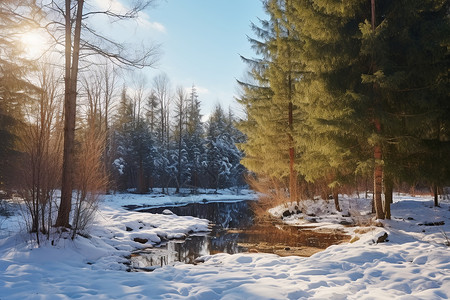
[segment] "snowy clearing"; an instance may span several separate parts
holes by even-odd
[[[226,189],[224,190],[204,190],[203,193],[195,194],[188,194],[189,191],[186,191],[186,196],[177,195],[173,193],[168,193],[170,195],[153,193],[151,194],[127,194],[105,195],[103,200],[110,206],[119,208],[128,205],[145,208],[153,207],[185,205],[190,203],[207,202],[241,201],[244,200],[257,200],[257,195],[250,190],[243,189],[237,190]]]
[[[135,249],[149,246],[163,238],[181,237],[190,232],[208,230],[208,222],[201,219],[171,215],[160,215],[126,211],[119,206],[126,204],[142,205],[145,198],[135,195],[106,196],[100,208],[100,213],[91,228],[90,238],[77,237],[74,241],[62,238],[55,240],[55,247],[48,243],[38,248],[27,241],[27,235],[19,231],[21,221],[16,215],[0,221],[0,299],[209,299],[423,299],[448,299],[450,295],[450,249],[448,245],[450,234],[450,200],[442,200],[441,207],[434,208],[431,198],[396,196],[392,209],[392,221],[383,221],[384,227],[352,227],[355,242],[333,246],[308,258],[290,256],[284,258],[271,254],[220,254],[203,257],[204,263],[197,265],[178,264],[157,269],[153,272],[126,272],[126,257]],[[330,226],[344,227],[327,218],[317,217],[316,221],[326,223]],[[305,220],[300,216],[291,215],[289,220],[298,225]],[[384,233],[388,234],[387,242],[376,244],[375,240]],[[342,199],[342,207],[350,207],[354,200]],[[145,244],[134,241],[135,238],[148,239]],[[161,202],[174,200],[161,198]]]

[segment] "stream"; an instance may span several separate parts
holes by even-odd
[[[150,271],[158,267],[172,264],[176,262],[195,264],[198,258],[205,255],[220,253],[227,253],[232,254],[244,252],[253,252],[274,253],[281,256],[297,255],[302,256],[309,256],[330,246],[348,240],[348,236],[339,231],[313,231],[314,224],[309,228],[289,226],[284,224],[279,220],[274,219],[256,220],[250,205],[255,201],[241,201],[237,202],[217,202],[195,203],[179,206],[168,206],[143,209],[138,210],[143,213],[161,213],[167,209],[177,215],[184,216],[192,216],[210,220],[212,227],[211,233],[203,234],[192,234],[182,240],[169,240],[154,247],[137,251],[132,254],[130,267],[132,271]]]

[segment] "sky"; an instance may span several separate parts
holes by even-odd
[[[86,19],[88,26],[110,39],[125,45],[132,52],[144,45],[160,44],[160,55],[156,68],[148,68],[140,71],[146,77],[147,85],[151,87],[153,77],[165,72],[170,80],[173,91],[180,85],[189,93],[191,87],[195,85],[201,103],[202,113],[205,119],[219,102],[225,110],[230,106],[237,115],[243,116],[243,109],[234,99],[238,92],[237,79],[243,79],[248,66],[239,57],[256,57],[246,36],[252,36],[251,23],[259,23],[258,19],[265,19],[265,14],[263,10],[261,0],[154,0],[154,5],[141,12],[137,19],[127,20],[108,19],[104,14],[94,15]],[[134,0],[92,0],[84,3],[84,12],[109,10],[123,14]],[[49,44],[42,41],[44,36],[33,31],[26,34],[22,38],[30,57],[40,57]],[[133,89],[132,83],[127,84],[129,91]]]
[[[202,112],[205,116],[210,113],[219,102],[226,110],[229,106],[238,114],[243,111],[234,99],[238,92],[236,79],[243,79],[246,68],[239,55],[250,57],[255,56],[247,39],[247,35],[253,36],[250,26],[251,22],[258,22],[258,18],[264,18],[264,14],[260,0],[158,0],[156,6],[146,10],[138,23],[139,29],[134,33],[148,41],[153,41],[161,44],[161,55],[157,68],[144,71],[150,84],[153,77],[162,72],[167,74],[174,90],[179,84],[187,89],[195,85],[202,105]]]

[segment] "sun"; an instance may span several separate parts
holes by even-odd
[[[24,53],[25,58],[32,59],[38,59],[43,56],[48,49],[49,45],[48,41],[45,35],[40,31],[36,29],[25,32],[20,35],[20,39],[21,47]]]

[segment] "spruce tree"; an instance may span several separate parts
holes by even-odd
[[[202,163],[205,159],[204,157],[205,153],[204,142],[204,131],[200,109],[201,102],[199,101],[195,86],[193,84],[191,91],[187,107],[186,141],[187,157],[187,168],[190,172],[189,176],[189,180],[191,188],[191,192],[196,192],[198,187],[200,187],[200,174],[202,173],[203,167]]]
[[[450,32],[448,19],[449,3],[445,1],[428,0],[430,1],[379,1],[376,12],[380,25],[373,41],[368,38],[367,47],[375,42],[379,47],[377,55],[377,74],[363,77],[366,81],[376,84],[378,88],[378,94],[381,99],[380,111],[383,139],[383,159],[386,171],[385,182],[391,184],[391,180],[428,183],[435,189],[449,182],[448,174],[449,166],[443,158],[449,155],[449,139],[448,122],[449,115],[448,90],[448,37]],[[362,26],[363,37],[369,36]],[[387,212],[389,206],[387,202],[385,206]]]
[[[297,200],[297,162],[296,143],[294,139],[294,127],[299,125],[294,123],[298,120],[298,107],[294,104],[295,84],[301,77],[301,64],[298,53],[299,47],[295,29],[287,21],[287,15],[292,13],[291,1],[273,1],[264,2],[265,10],[269,16],[269,20],[261,22],[261,28],[253,24],[253,29],[259,40],[249,39],[253,47],[262,58],[250,60],[246,59],[251,68],[250,75],[255,83],[241,83],[245,92],[239,101],[246,106],[247,114],[247,120],[242,122],[239,127],[247,137],[246,143],[241,146],[246,155],[242,162],[250,170],[260,175],[288,181],[291,200]]]
[[[304,62],[304,75],[298,84],[298,100],[304,113],[303,126],[298,129],[297,139],[303,141],[304,149],[300,162],[301,172],[308,181],[325,184],[326,188],[332,190],[336,203],[336,208],[339,209],[337,196],[339,188],[352,182],[358,166],[358,162],[368,160],[368,151],[367,146],[368,130],[365,125],[371,121],[366,119],[364,90],[361,84],[361,62],[359,58],[359,25],[364,19],[363,11],[365,6],[363,1],[354,1],[341,2],[331,1],[293,1],[295,12],[289,20],[300,30],[299,38],[302,42],[301,54]]]

